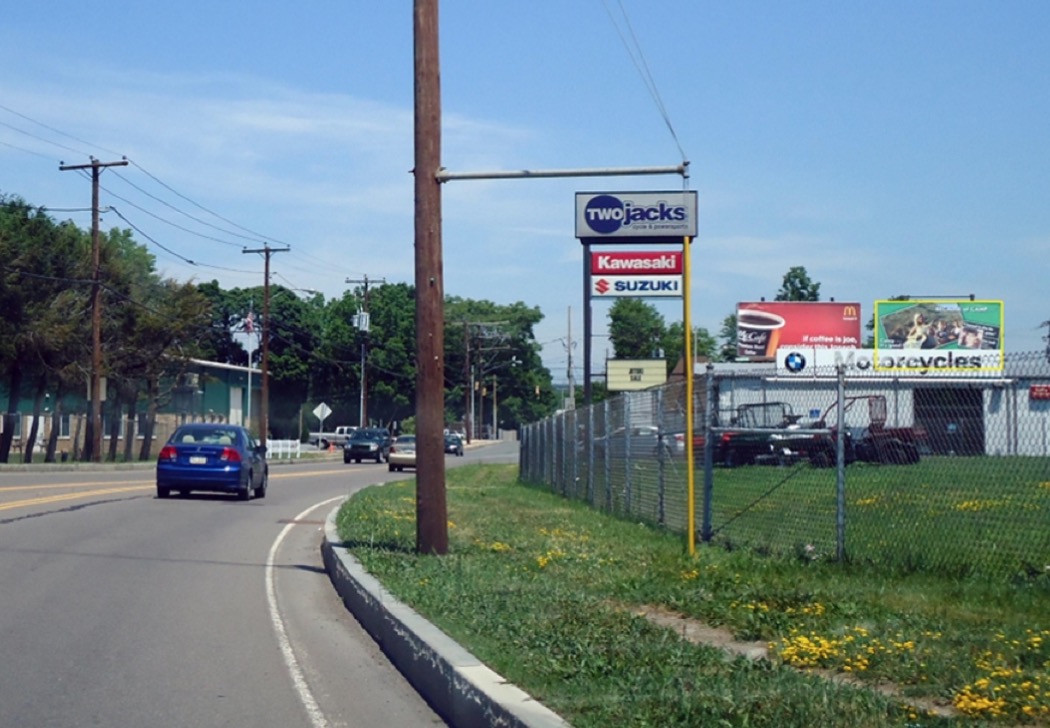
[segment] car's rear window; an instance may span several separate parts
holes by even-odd
[[[186,431],[176,432],[173,436],[173,441],[178,443],[197,444],[233,445],[238,443],[238,437],[236,431],[217,428],[208,430],[202,429],[197,429],[190,431]]]

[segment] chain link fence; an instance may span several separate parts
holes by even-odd
[[[692,524],[699,542],[814,560],[833,560],[905,570],[1015,578],[1045,578],[1050,569],[1050,365],[1041,353],[1009,356],[1002,371],[974,376],[932,376],[922,372],[889,373],[881,377],[840,366],[801,379],[782,376],[773,364],[715,364],[693,380],[694,431],[691,443],[686,432],[686,386],[682,380],[644,391],[628,392],[587,408],[566,411],[522,428],[521,479],[619,516],[642,521],[685,534]]]

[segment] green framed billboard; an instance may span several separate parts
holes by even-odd
[[[934,360],[937,368],[955,369],[959,372],[1001,370],[1003,366],[1004,338],[1004,305],[1002,300],[935,299],[931,300],[877,300],[874,305],[875,348],[877,369],[927,369]]]

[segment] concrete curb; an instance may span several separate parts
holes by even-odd
[[[322,552],[325,567],[336,590],[349,610],[376,641],[394,665],[442,718],[453,728],[476,728],[483,726],[514,728],[570,728],[566,721],[493,671],[434,625],[394,597],[373,577],[366,572],[358,560],[341,545],[335,523],[338,508],[330,513],[326,521]]]

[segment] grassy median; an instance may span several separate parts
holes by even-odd
[[[442,557],[415,555],[415,481],[372,487],[352,497],[339,512],[340,535],[352,552],[389,589],[494,669],[579,728],[617,723],[624,726],[885,726],[1050,724],[1050,571],[1007,582],[894,573],[830,563],[821,555],[803,551],[786,559],[700,546],[695,556],[687,555],[683,536],[612,518],[585,506],[519,483],[515,465],[478,465],[447,471],[450,553]]]

